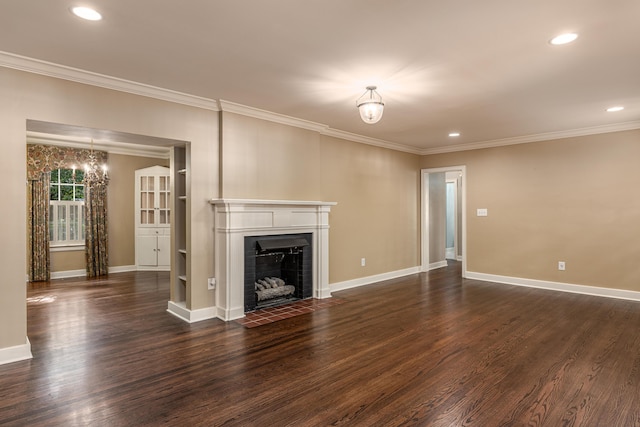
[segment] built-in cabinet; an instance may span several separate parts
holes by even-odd
[[[189,246],[189,202],[189,156],[188,147],[181,147],[177,146],[172,148],[170,161],[172,174],[174,195],[173,202],[174,209],[172,233],[173,237],[171,279],[171,299],[170,308],[188,309],[187,296],[190,284],[189,271],[190,259]]]
[[[136,170],[135,175],[135,235],[135,254],[137,270],[170,270],[171,264],[171,176],[169,168],[161,166],[155,166],[147,168]]]

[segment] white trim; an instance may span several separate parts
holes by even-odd
[[[414,154],[421,155],[423,150],[418,148],[402,144],[356,134],[327,127],[324,131],[321,132],[322,134],[346,140],[383,148]]]
[[[428,271],[434,270],[436,269],[443,268],[448,266],[448,264],[446,260],[442,261],[440,261],[432,263],[430,263],[428,267]]]
[[[69,270],[65,271],[51,272],[50,277],[51,280],[60,279],[72,278],[77,277],[85,277],[86,275],[86,269],[80,269],[76,270]]]
[[[167,312],[186,322],[192,323],[215,318],[218,318],[216,307],[210,307],[194,310],[187,309],[185,302],[177,302],[169,301],[168,303]]]
[[[440,147],[422,149],[407,145],[355,134],[331,128],[327,125],[242,105],[228,101],[211,99],[114,77],[5,52],[0,51],[0,66],[61,79],[147,97],[213,111],[226,111],[315,131],[322,134],[365,144],[420,155],[428,155],[497,147],[589,135],[640,129],[640,121],[636,121],[529,135],[455,145],[444,145]]]
[[[85,251],[85,246],[86,245],[83,244],[79,245],[66,245],[54,246],[50,246],[50,251],[51,253],[56,252],[70,252],[81,251]]]
[[[410,268],[360,278],[339,282],[333,283],[329,285],[331,292],[333,292],[369,285],[383,281],[402,277],[414,274],[420,273],[420,267],[416,266]]]
[[[217,101],[197,96],[118,78],[49,62],[0,51],[0,66],[66,80],[143,96],[209,110],[220,111]]]
[[[640,301],[640,292],[610,288],[605,288],[593,286],[564,283],[514,277],[489,274],[474,272],[467,272],[467,278],[484,281],[512,285],[530,287],[534,288],[596,296],[629,300]]]
[[[420,150],[419,154],[424,155],[438,154],[481,149],[498,147],[545,141],[591,135],[640,129],[640,121],[633,121],[621,123],[603,125],[583,128],[521,136],[509,138],[476,142],[465,144],[445,146]]]
[[[125,266],[121,266],[109,267],[108,270],[109,273],[117,273],[128,272],[137,271],[136,266],[134,265],[123,265]]]
[[[231,206],[236,205],[237,208],[239,205],[258,206],[265,206],[273,205],[277,206],[281,205],[290,206],[288,205],[299,206],[333,206],[337,205],[337,202],[311,201],[289,200],[276,200],[254,199],[212,199],[208,202],[213,205],[227,205]]]
[[[170,147],[146,145],[128,143],[113,141],[103,142],[99,140],[94,140],[94,149],[112,154],[154,158],[165,159],[169,159]],[[58,135],[41,133],[39,132],[27,131],[27,144],[35,144],[59,146],[83,149],[88,149],[91,145],[91,139],[86,137],[78,137],[66,135]]]
[[[233,113],[290,126],[301,128],[317,132],[322,132],[328,127],[327,125],[314,122],[268,111],[220,99],[219,102],[221,111]]]
[[[467,278],[467,218],[466,214],[467,208],[467,174],[465,165],[459,165],[455,166],[423,169],[421,171],[421,227],[421,271],[430,271],[429,258],[429,208],[429,194],[428,190],[429,186],[429,174],[453,171],[461,172],[462,176],[459,178],[462,180],[461,191],[461,217],[462,222],[461,231],[462,255],[459,260],[462,262],[462,277]]]
[[[76,270],[71,270],[63,271],[51,272],[51,280],[58,279],[62,279],[80,277],[86,277],[86,269],[80,269]],[[123,266],[109,267],[108,272],[109,274],[114,273],[137,271],[136,267],[133,265],[127,265]]]
[[[11,363],[19,361],[26,360],[33,358],[31,351],[31,346],[28,337],[26,337],[26,343],[21,345],[3,348],[0,348],[0,365]]]

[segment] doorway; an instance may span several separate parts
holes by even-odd
[[[466,165],[440,168],[422,169],[421,190],[422,199],[421,208],[421,271],[425,272],[447,266],[447,259],[454,259],[462,263],[462,277],[466,277]],[[454,200],[449,200],[452,209],[449,234],[447,230],[447,190],[448,184]],[[447,240],[454,246],[447,251]]]

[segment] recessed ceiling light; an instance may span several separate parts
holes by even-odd
[[[81,18],[86,20],[97,21],[102,19],[102,15],[95,10],[87,7],[73,7],[71,9],[72,13]]]
[[[550,43],[554,45],[561,45],[565,44],[570,43],[576,40],[578,36],[578,34],[574,33],[565,33],[557,36],[550,40]]]
[[[615,106],[613,107],[607,108],[606,112],[617,112],[625,109],[624,108],[623,106]]]
[[[460,136],[460,133],[458,132],[452,132],[447,136],[452,137],[456,137]]]

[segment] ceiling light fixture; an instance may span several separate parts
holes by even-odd
[[[72,7],[71,10],[73,14],[81,18],[86,20],[97,21],[102,19],[102,15],[95,10],[87,7]]]
[[[458,132],[452,132],[447,135],[450,137],[456,137],[460,136],[460,133]]]
[[[578,34],[574,33],[565,33],[557,36],[551,39],[550,42],[553,45],[561,45],[565,44],[570,43],[576,40],[578,36]]]
[[[622,106],[616,106],[605,109],[608,112],[616,112],[624,110],[624,107]]]
[[[367,86],[364,94],[356,101],[356,105],[359,110],[362,120],[368,124],[375,124],[380,120],[383,114],[384,104],[382,101],[382,97],[376,92],[377,86]]]

